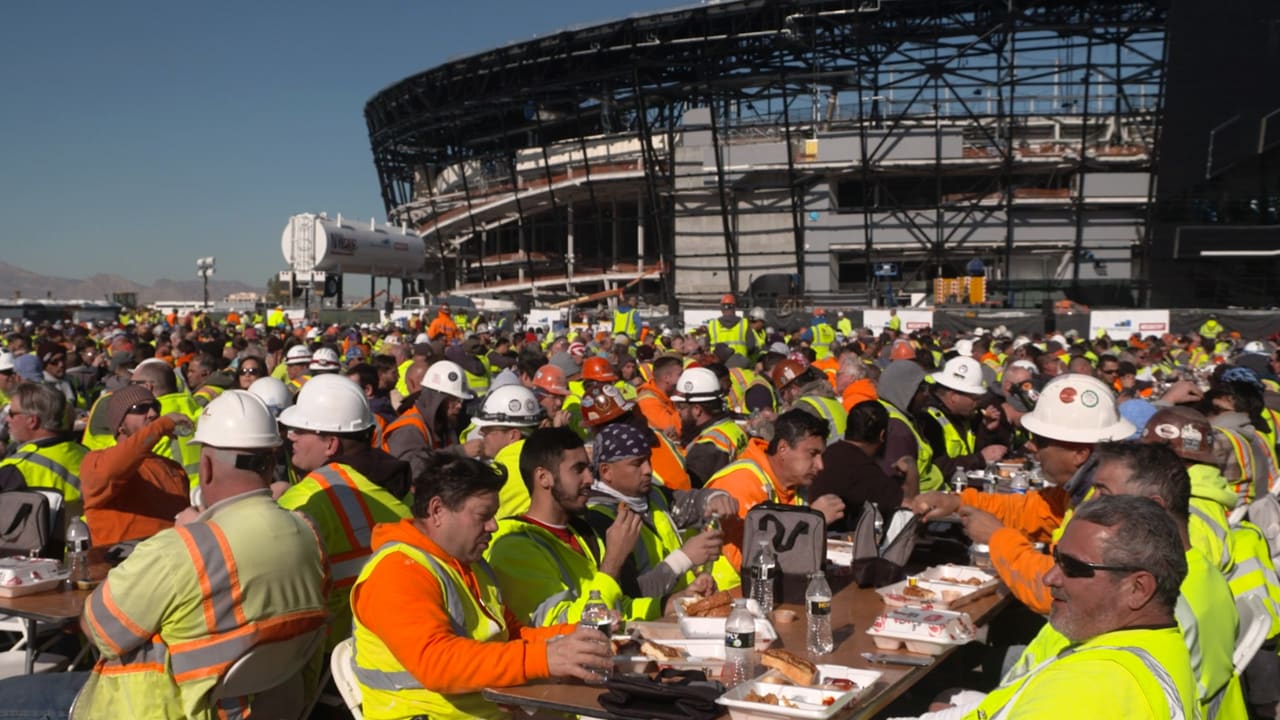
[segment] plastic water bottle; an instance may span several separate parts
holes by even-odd
[[[91,543],[89,529],[85,523],[79,516],[75,516],[68,522],[65,536],[66,542],[66,562],[69,571],[68,582],[69,586],[88,584],[90,579],[88,553]]]
[[[759,538],[751,565],[751,574],[750,597],[758,602],[762,612],[766,615],[772,612],[774,604],[774,589],[778,571],[777,561],[771,542],[768,538]]]
[[[589,596],[587,604],[584,606],[579,625],[601,632],[607,642],[611,638],[614,619],[612,613],[604,601],[599,590],[592,590]],[[612,667],[604,667],[602,668],[593,668],[597,674],[607,681]]]
[[[726,621],[725,632],[725,662],[721,681],[730,688],[750,679],[754,673],[755,619],[747,606],[747,600],[742,598],[734,600],[733,609]]]
[[[834,648],[831,615],[832,592],[823,572],[810,573],[806,594],[807,636],[807,649],[810,654],[823,655],[830,653]]]
[[[958,494],[967,486],[967,477],[964,470],[958,467],[957,467],[952,476],[951,483],[954,492]]]

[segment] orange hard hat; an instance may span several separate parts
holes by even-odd
[[[533,380],[534,386],[549,394],[560,396],[570,395],[565,374],[560,368],[550,364],[546,364],[538,369]]]
[[[897,341],[893,343],[890,352],[890,360],[903,360],[901,359],[911,360],[916,358],[916,352],[912,345],[908,342],[902,341]]]
[[[585,380],[592,380],[604,382],[615,382],[619,379],[614,370],[611,364],[606,358],[600,357],[592,357],[585,360],[582,366],[581,373],[581,377]]]
[[[601,425],[623,416],[631,407],[616,388],[610,385],[606,385],[582,397],[580,407],[584,424],[589,427]]]
[[[770,378],[775,387],[780,390],[788,385],[805,372],[806,368],[800,362],[790,359],[784,359],[775,365],[770,374]]]
[[[721,305],[736,305],[736,300],[732,294],[725,294],[721,299]]]
[[[825,315],[825,310],[822,308],[815,308],[812,314],[819,317]]]

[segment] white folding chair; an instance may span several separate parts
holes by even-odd
[[[1242,673],[1265,641],[1273,620],[1262,598],[1255,595],[1247,595],[1237,599],[1236,605],[1239,617],[1239,624],[1235,650],[1233,654],[1233,664],[1237,674]]]
[[[320,650],[328,629],[321,627],[293,638],[277,642],[265,643],[252,649],[232,665],[212,692],[211,699],[214,703],[225,697],[253,696],[253,714],[261,717],[298,720],[303,710],[310,705],[301,675],[305,667]]]
[[[362,720],[362,693],[354,672],[354,638],[347,638],[337,645],[333,650],[330,657],[330,667],[333,680],[349,711],[355,720]]]

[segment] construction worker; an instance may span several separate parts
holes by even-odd
[[[196,404],[202,408],[224,391],[236,387],[236,378],[231,373],[220,371],[218,360],[211,352],[196,352],[185,365],[184,378],[185,384],[191,391],[192,398]]]
[[[915,499],[912,508],[927,521],[960,512],[967,532],[971,532],[975,542],[988,544],[994,568],[1015,597],[1037,613],[1048,613],[1053,601],[1044,580],[1053,563],[1052,557],[1034,550],[1033,542],[1053,543],[1059,535],[1075,493],[1083,493],[1088,477],[1078,472],[1091,457],[1097,443],[1127,438],[1136,431],[1134,425],[1119,415],[1112,395],[1104,383],[1091,376],[1071,374],[1058,376],[1046,384],[1034,409],[1023,417],[1022,423],[1032,434],[1046,487],[1023,494],[991,494],[970,487],[957,494],[925,491]]]
[[[124,561],[112,569],[86,602],[80,627],[101,656],[92,673],[51,673],[14,679],[2,692],[6,711],[28,710],[28,717],[137,718],[141,720],[246,716],[266,694],[253,697],[216,697],[212,691],[234,663],[259,644],[301,639],[322,629],[327,617],[323,604],[327,581],[324,554],[307,519],[276,507],[267,490],[274,448],[280,441],[275,422],[261,402],[246,392],[226,392],[207,406],[194,436],[202,446],[199,475],[206,508],[184,510],[178,526],[140,543]],[[283,658],[300,666],[309,660],[317,672],[320,656]]]
[[[1221,335],[1226,331],[1217,318],[1216,313],[1210,313],[1205,321],[1200,327],[1197,332],[1200,337],[1210,341],[1210,346]]]
[[[822,513],[828,524],[833,524],[843,516],[844,503],[834,494],[823,495],[807,503],[803,494],[822,469],[822,455],[827,446],[828,423],[806,412],[793,410],[780,415],[774,424],[774,434],[770,441],[752,437],[741,458],[718,471],[706,484],[706,488],[726,491],[737,503],[737,514],[721,520],[726,537],[722,555],[733,571],[725,571],[722,563],[717,563],[715,578],[720,587],[732,587],[735,574],[740,572],[743,560],[742,548],[745,519],[751,508],[762,502],[772,502],[787,505],[808,505]]]
[[[643,518],[640,537],[622,573],[622,591],[629,596],[663,597],[698,582],[698,569],[710,566],[720,555],[724,533],[719,529],[698,530],[710,516],[728,517],[736,514],[736,504],[726,492],[706,489],[673,491],[654,481],[651,462],[652,431],[624,422],[608,424],[598,430],[594,438],[592,462],[596,478],[588,504],[587,520],[602,537],[616,519],[619,505],[625,505]],[[711,578],[706,574],[702,586],[709,587]]]
[[[0,463],[0,492],[28,488],[45,488],[62,493],[66,517],[79,516],[84,508],[80,488],[80,466],[88,450],[66,431],[66,397],[53,387],[42,383],[22,383],[14,389],[9,401],[8,418],[10,436],[18,447]]]
[[[843,438],[847,422],[847,412],[839,400],[835,397],[833,388],[822,375],[812,368],[805,369],[802,364],[794,360],[786,359],[775,365],[771,374],[771,380],[777,390],[782,409],[801,409],[820,418],[828,423],[827,443],[832,444]]]
[[[353,669],[361,691],[361,710],[366,718],[425,717],[446,719],[510,717],[506,711],[481,697],[484,688],[517,685],[548,677],[573,677],[594,682],[603,680],[593,671],[613,663],[607,639],[594,629],[561,624],[545,628],[527,627],[524,619],[512,609],[510,594],[500,593],[494,570],[482,557],[495,530],[501,476],[476,460],[441,453],[417,480],[413,518],[376,527],[373,536],[376,552],[363,569],[352,592],[355,619]]]
[[[284,379],[287,385],[296,396],[309,378],[309,368],[312,357],[312,351],[304,344],[298,344],[289,348],[285,357],[286,375]]]
[[[886,329],[890,331],[895,336],[901,333],[902,321],[898,314],[897,308],[890,308],[889,313],[889,318],[886,324]]]
[[[144,385],[129,385],[111,394],[107,402],[106,425],[114,439],[110,446],[87,453],[81,463],[81,491],[85,507],[84,515],[95,543],[107,545],[150,536],[172,526],[174,516],[189,505],[190,481],[183,467],[172,459],[153,452],[162,437],[176,435],[179,425],[188,430],[193,426],[189,417],[178,412],[160,416],[160,403]]]
[[[934,464],[945,478],[950,479],[958,469],[962,472],[985,469],[987,465],[1003,458],[1007,452],[1006,446],[994,444],[981,448],[976,448],[974,428],[977,401],[988,392],[980,363],[971,357],[958,356],[949,360],[941,371],[932,374],[933,384],[930,395],[923,408],[915,417],[919,432],[932,448]]]
[[[835,386],[836,394],[840,397],[842,406],[846,412],[859,403],[868,400],[878,400],[878,394],[875,383],[870,376],[868,366],[856,352],[845,350],[839,355]]]
[[[758,355],[768,344],[768,338],[765,326],[767,315],[763,308],[756,307],[751,309],[748,316],[750,320],[749,325],[749,329],[754,341],[754,346]]]
[[[836,325],[837,332],[847,338],[852,338],[854,335],[854,327],[851,320],[844,311],[838,311],[837,314],[838,319]]]
[[[401,500],[411,489],[407,463],[400,462],[369,445],[369,436],[374,426],[371,412],[361,390],[350,380],[339,375],[326,374],[315,377],[304,386],[294,405],[283,410],[277,420],[288,429],[291,462],[304,478],[277,499],[282,508],[304,512],[316,523],[332,569],[332,586],[326,603],[331,614],[327,646],[329,650],[351,634],[350,590],[372,550],[371,531],[375,524],[411,517],[409,509]]]
[[[1164,719],[1199,717],[1196,679],[1174,612],[1188,570],[1177,525],[1165,509],[1146,497],[1114,496],[1085,503],[1063,535],[1052,568],[1045,578],[1055,597],[1049,620],[1052,629],[1068,640],[1071,650],[1041,654],[1041,662],[1008,678],[975,704],[960,708],[969,710],[965,718],[1020,718],[1061,716],[1065,707],[1075,717]]]
[[[944,481],[943,476],[934,463],[932,448],[918,432],[912,413],[924,391],[924,369],[914,360],[897,359],[891,362],[882,374],[877,385],[879,400],[888,412],[890,418],[881,465],[882,470],[887,474],[893,473],[893,462],[904,456],[915,458],[921,491],[925,492],[942,488]]]
[[[436,317],[431,320],[426,332],[428,341],[442,341],[447,344],[461,339],[461,332],[449,305],[447,302],[440,305]]]
[[[747,447],[747,435],[726,411],[722,387],[715,373],[708,369],[699,367],[686,369],[678,379],[672,399],[679,409],[683,430],[682,440],[687,440],[685,447],[685,466],[693,487],[700,488],[719,470],[738,459]]]
[[[288,323],[282,306],[278,305],[268,312],[266,319],[266,324],[269,328],[276,329],[284,329]]]
[[[664,614],[663,598],[625,596],[620,585],[624,565],[639,539],[641,517],[626,507],[620,508],[617,517],[602,541],[581,516],[586,508],[592,477],[589,460],[581,438],[568,428],[545,428],[533,431],[521,451],[521,472],[531,492],[530,509],[521,516],[501,519],[486,558],[494,570],[503,596],[518,619],[538,627],[578,621],[594,590],[602,601],[628,621],[652,619]],[[679,593],[675,593],[667,601],[669,611]]]
[[[630,295],[613,311],[612,335],[624,335],[633,340],[638,340],[641,323],[637,307],[637,299],[636,295]]]
[[[423,382],[422,388],[412,406],[385,428],[382,450],[410,463],[412,476],[416,478],[426,466],[430,452],[448,447],[458,442],[460,429],[458,425],[463,403],[475,397],[468,387],[464,371],[456,363],[441,359],[428,367]]]
[[[177,387],[174,370],[162,361],[153,358],[139,363],[132,375],[130,383],[148,388],[155,396],[160,405],[160,414],[180,413],[195,423],[201,414],[202,408],[194,400],[188,392]],[[161,438],[154,449],[155,453],[169,457],[183,466],[194,487],[198,470],[199,450],[187,437],[178,436],[172,439],[166,436]]]
[[[644,416],[655,432],[660,433],[671,439],[680,439],[682,431],[681,413],[671,398],[682,371],[682,360],[676,355],[662,355],[654,360],[651,379],[638,389],[636,401],[638,409]]]
[[[472,425],[477,431],[480,439],[481,457],[504,468],[506,480],[499,493],[498,517],[503,518],[521,515],[528,510],[530,501],[529,491],[520,473],[520,454],[528,434],[538,427],[546,415],[533,392],[522,385],[506,385],[494,389],[483,400],[479,410],[472,420]]]
[[[811,324],[807,334],[810,339],[810,346],[816,354],[816,360],[823,360],[832,354],[832,346],[836,338],[836,331],[828,322],[823,308],[814,308],[812,315]]]
[[[746,321],[736,315],[736,301],[730,293],[721,297],[721,316],[710,321],[707,325],[709,347],[714,348],[723,343],[736,354],[749,358],[757,347],[755,335],[751,332]]]

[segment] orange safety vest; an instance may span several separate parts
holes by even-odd
[[[654,432],[658,439],[658,445],[652,449],[650,460],[654,476],[666,487],[673,490],[688,490],[692,489],[691,481],[684,465],[683,454],[672,440],[661,432]]]
[[[395,432],[406,427],[415,428],[420,434],[427,448],[431,450],[441,449],[442,445],[437,441],[432,431],[425,422],[416,404],[387,426],[382,432],[381,449],[386,452],[390,452],[389,445],[389,437]]]
[[[386,419],[374,412],[373,416],[375,424],[373,433],[371,439],[371,446],[374,448],[381,448],[383,444],[383,437],[389,425]]]

